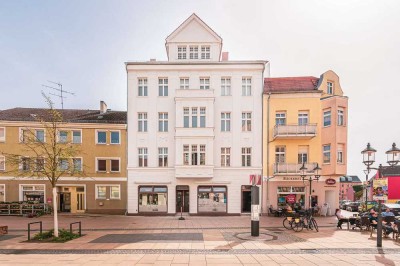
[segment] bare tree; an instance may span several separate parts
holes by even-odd
[[[31,127],[23,128],[20,135],[21,149],[18,153],[2,153],[5,157],[8,168],[8,172],[14,173],[16,177],[28,177],[35,178],[39,180],[48,180],[52,186],[54,223],[54,236],[58,237],[57,191],[56,186],[61,176],[84,176],[82,162],[74,158],[79,152],[67,137],[60,135],[60,130],[62,130],[66,123],[63,119],[62,113],[54,108],[54,104],[49,97],[42,93],[49,107],[43,113],[34,115],[35,122],[37,123],[37,127],[33,128]]]

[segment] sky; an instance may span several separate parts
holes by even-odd
[[[152,58],[166,61],[165,38],[194,12],[223,38],[223,51],[229,51],[230,60],[269,60],[271,77],[300,76],[319,76],[327,70],[333,70],[339,75],[344,94],[349,97],[348,138],[348,175],[357,175],[365,181],[364,167],[360,153],[368,141],[377,150],[376,163],[386,164],[386,152],[394,141],[400,145],[400,84],[396,81],[400,73],[400,1],[392,0],[308,0],[298,1],[278,0],[240,1],[236,0],[202,1],[153,0],[141,1],[109,0],[28,1],[1,0],[0,8],[0,110],[16,107],[46,107],[41,91],[47,94],[57,92],[42,85],[58,87],[48,81],[63,83],[63,90],[75,93],[64,98],[64,108],[98,109],[100,100],[104,100],[112,110],[126,110],[127,102],[125,61],[146,61]],[[56,106],[61,107],[60,100],[53,96]]]

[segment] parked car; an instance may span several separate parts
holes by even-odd
[[[346,210],[349,211],[354,212],[358,212],[360,204],[360,202],[351,202],[347,204],[346,205]]]
[[[340,200],[339,203],[339,208],[345,210],[344,205],[347,203],[352,202],[349,200]]]
[[[381,204],[381,211],[384,212],[388,207],[392,213],[396,216],[400,216],[400,204],[388,203],[383,203],[385,204]],[[372,207],[375,211],[379,211],[378,210],[379,205],[374,205],[376,206]]]
[[[376,201],[367,201],[367,210],[369,210],[373,207],[379,203]],[[365,209],[365,202],[364,202],[359,206],[359,210],[357,211],[364,211]]]

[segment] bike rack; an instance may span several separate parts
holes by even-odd
[[[70,231],[71,235],[73,231],[72,228],[73,224],[79,224],[78,229],[79,227],[79,236],[82,236],[81,231],[81,221],[77,222],[70,223]]]
[[[30,234],[31,230],[30,227],[32,224],[36,224],[39,223],[40,225],[40,233],[42,233],[42,221],[37,221],[39,222],[34,222],[28,223],[28,241],[30,241]]]

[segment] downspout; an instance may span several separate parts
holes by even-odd
[[[269,167],[270,169],[269,164],[270,160],[269,159],[270,155],[269,157],[270,152],[269,147],[270,140],[269,142],[270,136],[270,100],[271,92],[268,93],[267,104],[267,149],[266,147],[267,153],[267,182],[266,201],[267,207],[268,209],[270,204],[269,199]]]
[[[263,176],[264,172],[263,153],[263,136],[264,128],[263,124],[264,114],[264,79],[265,63],[263,68],[262,75],[262,95],[261,99],[262,103],[262,108],[261,113],[262,117],[261,122],[262,120],[261,127],[261,146],[262,144],[261,151],[261,216],[264,212],[264,210],[263,206],[264,206],[263,202],[264,188],[263,183],[264,185],[264,180]]]
[[[128,190],[129,185],[128,170],[127,168],[128,164],[128,119],[129,111],[128,113],[129,104],[128,106],[129,100],[129,93],[128,80],[129,82],[128,73],[128,65],[129,64],[125,63],[126,67],[126,71],[127,77],[126,75],[127,99],[127,115],[125,129],[125,162],[126,180],[126,208],[125,215],[128,215],[128,194],[129,188]]]

